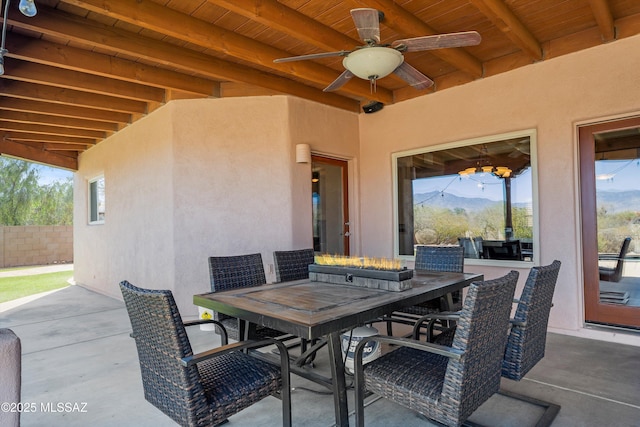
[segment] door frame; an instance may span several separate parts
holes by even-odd
[[[312,154],[312,163],[321,163],[336,166],[341,168],[342,182],[342,193],[343,219],[342,230],[344,255],[350,255],[350,237],[351,233],[350,228],[351,219],[350,221],[349,200],[349,161],[332,157],[328,157],[318,154]]]
[[[578,135],[579,175],[580,179],[579,188],[580,193],[582,245],[584,292],[584,318],[585,322],[626,326],[638,326],[638,314],[640,308],[599,303],[599,282],[597,236],[597,216],[596,193],[595,164],[595,134],[631,128],[640,127],[640,117],[628,118],[587,125],[578,126]]]

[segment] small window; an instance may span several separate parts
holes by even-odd
[[[465,258],[475,259],[472,263],[503,261],[534,261],[537,250],[537,214],[535,178],[535,134],[532,130],[455,143],[394,154],[395,183],[396,255],[410,257],[414,255],[415,245],[459,245],[465,248]]]
[[[89,181],[89,224],[100,224],[104,223],[105,215],[105,181],[104,176],[99,176]]]

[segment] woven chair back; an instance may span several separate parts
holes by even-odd
[[[304,279],[309,277],[309,273],[308,266],[314,263],[314,250],[311,248],[307,249],[286,251],[274,251],[274,261],[276,273],[276,282],[284,282]]]
[[[145,398],[160,410],[180,424],[195,425],[194,408],[209,406],[200,382],[200,376],[196,367],[183,367],[179,359],[193,354],[181,317],[171,291],[165,290],[151,290],[139,288],[126,281],[122,281],[120,287],[131,323],[138,354]]]
[[[266,283],[264,268],[261,253],[232,256],[217,256],[209,257],[210,282],[212,292],[256,286],[261,285]],[[233,317],[216,312],[213,319],[221,321]]]
[[[453,340],[452,347],[466,353],[460,360],[450,360],[446,371],[441,401],[443,410],[447,418],[464,420],[484,402],[499,389],[501,368],[509,326],[509,317],[519,272],[512,271],[501,278],[471,284],[461,312]]]
[[[425,270],[447,272],[463,272],[464,268],[464,248],[461,246],[436,246],[418,245],[416,249],[415,264],[414,268],[417,270]]]
[[[261,253],[232,256],[209,257],[211,288],[213,292],[261,285],[266,283],[264,268]]]
[[[504,377],[519,381],[536,363],[544,357],[549,316],[552,305],[552,301],[557,279],[561,265],[561,261],[555,260],[551,265],[534,267],[531,269],[519,300],[514,319],[517,323],[512,325],[508,340],[504,358],[502,373]]]

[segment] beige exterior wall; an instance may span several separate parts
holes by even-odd
[[[640,345],[640,337],[583,329],[583,294],[576,128],[578,124],[619,116],[640,115],[640,56],[634,53],[640,51],[640,37],[635,37],[547,61],[434,94],[386,107],[378,113],[360,116],[361,145],[360,160],[361,209],[363,213],[362,230],[362,245],[368,255],[389,256],[393,255],[393,236],[392,153],[400,151],[533,128],[537,133],[539,214],[541,263],[546,264],[557,258],[563,262],[554,301],[550,322],[551,330],[571,334],[627,342]],[[474,271],[483,272],[488,279],[506,272],[507,268],[484,268],[473,266]],[[529,272],[521,269],[521,283]]]
[[[57,263],[73,263],[73,226],[0,226],[0,268],[33,265],[43,265]]]
[[[352,253],[374,256],[393,256],[393,220],[392,153],[418,148],[533,128],[537,134],[539,233],[542,265],[558,258],[563,262],[551,317],[551,329],[557,332],[640,345],[640,338],[625,334],[595,331],[583,327],[583,292],[576,129],[578,124],[640,114],[640,55],[640,37],[633,37],[394,105],[372,115],[359,115],[285,96],[173,101],[82,155],[75,183],[75,279],[87,287],[120,298],[117,283],[125,278],[143,287],[173,289],[184,316],[195,315],[191,295],[209,290],[207,256],[262,252],[268,280],[273,280],[271,251],[311,246],[310,164],[295,164],[295,144],[308,142],[314,152],[350,160]],[[106,224],[87,226],[87,180],[103,172],[106,182]],[[475,266],[468,268],[492,278],[505,273],[508,268]],[[520,268],[522,284],[529,270]]]
[[[172,290],[184,316],[194,316],[197,311],[192,302],[192,295],[209,291],[208,256],[258,252],[262,254],[268,281],[274,281],[272,251],[312,247],[310,164],[296,164],[295,159],[295,144],[308,142],[314,150],[345,158],[355,158],[358,151],[358,115],[317,104],[279,96],[247,99],[236,98],[172,101],[147,117],[83,154],[75,184],[75,228],[77,238],[75,280],[86,287],[119,298],[118,282],[125,279],[142,287]],[[101,174],[105,176],[106,200],[105,224],[87,225],[87,180]]]

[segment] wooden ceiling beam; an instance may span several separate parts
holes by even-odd
[[[543,59],[543,51],[542,46],[530,31],[502,0],[470,0],[471,3],[482,13],[516,45],[534,60],[538,61]]]
[[[43,148],[48,151],[74,151],[78,152],[85,151],[88,147],[84,145],[69,144],[59,143],[45,143]]]
[[[39,5],[37,15],[31,18],[25,17],[21,14],[14,14],[8,18],[9,23],[19,28],[73,41],[88,47],[89,49],[98,48],[111,52],[140,57],[166,67],[176,68],[215,79],[243,82],[351,111],[359,111],[359,101],[333,93],[326,93],[319,89],[289,79],[264,72],[171,44],[148,38],[130,32],[91,21],[56,10],[55,11]]]
[[[311,62],[304,62],[276,64],[273,60],[280,57],[291,56],[288,52],[274,48],[268,45],[206,22],[172,10],[152,2],[139,1],[135,4],[125,4],[121,2],[103,2],[91,0],[64,0],[74,5],[152,30],[158,31],[184,41],[229,55],[257,65],[289,74],[302,79],[326,86],[337,77],[336,70]],[[341,91],[360,98],[374,98],[388,103],[392,102],[392,93],[385,89],[379,88],[377,93],[372,93],[368,82],[355,78],[349,85],[344,87]]]
[[[355,47],[363,45],[362,41],[352,38],[305,15],[274,0],[206,0],[210,3],[223,8],[286,34],[296,39],[317,47],[323,51],[329,51],[354,50]],[[399,82],[405,82],[399,76],[392,74],[387,77]]]
[[[68,104],[129,113],[147,113],[147,104],[142,102],[109,96],[84,92],[80,91],[24,82],[9,81],[8,79],[3,79],[0,83],[0,91],[2,95],[33,100],[46,99],[52,102],[64,104]]]
[[[28,145],[0,139],[0,154],[7,155],[62,168],[77,171],[78,167],[77,155],[73,157],[66,155],[62,155],[42,150]]]
[[[34,142],[43,143],[47,142],[58,143],[76,144],[90,146],[97,145],[97,139],[63,136],[16,131],[4,131],[4,137],[7,140],[17,142]]]
[[[325,25],[275,0],[206,0],[210,3],[223,8],[291,36],[299,40],[327,51],[340,50],[350,50],[363,43]]]
[[[90,74],[19,60],[5,61],[5,79],[16,80],[58,87],[78,90],[86,92],[112,96],[146,102],[165,102],[165,91],[162,89]]]
[[[338,76],[335,70],[312,61],[298,61],[294,63],[273,63],[274,59],[291,56],[289,52],[278,49],[269,45],[169,8],[163,5],[146,0],[138,0],[134,2],[127,2],[108,0],[62,0],[62,2],[154,31],[254,64],[284,73],[325,86],[333,82]],[[339,91],[355,96],[365,98],[375,98],[387,104],[393,103],[393,94],[389,90],[379,87],[376,93],[372,93],[369,82],[358,78],[352,80]]]
[[[616,31],[613,16],[609,4],[607,0],[588,0],[599,28],[602,34],[603,41],[607,42],[615,40],[616,36]]]
[[[400,34],[405,34],[414,37],[440,34],[423,21],[397,4],[392,0],[357,0],[363,7],[374,7],[383,12],[385,17],[381,24],[392,29]],[[450,49],[438,49],[429,51],[429,53],[441,59],[455,67],[477,78],[483,76],[483,67],[481,62],[462,48],[452,48]]]
[[[132,122],[131,114],[70,105],[52,103],[36,100],[15,98],[0,96],[0,110],[30,112],[46,114],[53,116],[68,117],[72,117],[118,124],[128,124]]]
[[[77,137],[82,137],[101,140],[107,137],[106,132],[95,131],[91,130],[77,129],[57,126],[38,124],[23,123],[0,120],[0,130],[7,131],[20,131],[32,133],[37,133],[53,135]]]
[[[6,110],[0,109],[0,119],[8,121],[12,121],[26,123],[50,124],[59,126],[63,126],[80,129],[96,130],[113,133],[119,131],[118,127],[115,123],[111,123],[59,116],[53,116],[44,114]]]
[[[172,89],[204,96],[216,96],[219,92],[219,82],[205,79],[191,75],[176,72],[78,48],[58,44],[39,39],[24,36],[13,32],[6,42],[6,47],[9,52],[7,56],[28,61],[101,76],[166,89]]]

